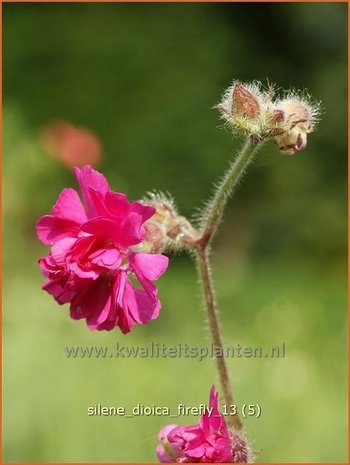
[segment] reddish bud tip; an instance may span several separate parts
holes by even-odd
[[[238,114],[245,117],[250,118],[255,118],[259,115],[260,111],[260,106],[258,101],[256,97],[241,84],[239,83],[234,85],[232,97],[232,110],[233,114]]]
[[[271,121],[277,123],[283,122],[285,118],[285,114],[283,110],[273,110],[272,114]]]

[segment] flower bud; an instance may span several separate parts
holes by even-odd
[[[232,100],[232,115],[239,115],[248,118],[255,118],[259,115],[260,111],[260,106],[257,97],[245,87],[242,84],[238,83],[233,85]]]
[[[318,109],[318,108],[304,101],[294,98],[292,99],[286,99],[278,102],[276,111],[283,112],[285,121],[282,126],[284,133],[276,136],[275,140],[278,145],[281,152],[287,155],[291,155],[304,149],[307,144],[307,134],[313,131],[315,123],[315,119]]]
[[[311,107],[307,104],[301,101],[295,100],[284,100],[279,103],[277,112],[283,112],[291,128],[297,125],[302,124],[307,131],[311,131],[312,125],[312,111]]]
[[[150,197],[146,200],[147,204],[156,208],[156,213],[144,224],[145,234],[145,238],[142,248],[148,250],[154,253],[159,253],[167,248],[174,249],[178,249],[185,248],[192,245],[199,238],[199,234],[185,217],[179,215],[172,201],[161,194],[150,194]]]
[[[262,112],[263,96],[257,84],[243,84],[235,80],[232,85],[228,88],[224,94],[221,102],[216,106],[219,110],[223,119],[237,132],[242,132],[247,135],[254,135],[258,134],[260,126],[260,120]]]

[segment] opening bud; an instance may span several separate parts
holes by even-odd
[[[285,134],[281,136],[278,136],[275,138],[279,148],[282,153],[288,155],[292,155],[302,150],[306,147],[307,143],[307,132],[301,128],[295,127],[289,131]]]
[[[277,105],[278,109],[274,112],[283,112],[284,116],[284,121],[282,124],[283,133],[275,137],[275,140],[278,145],[281,152],[287,155],[291,155],[304,149],[307,144],[307,134],[312,132],[314,128],[317,114],[318,114],[318,107],[312,105],[305,101],[294,98],[280,101]]]

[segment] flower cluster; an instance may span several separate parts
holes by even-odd
[[[123,333],[128,333],[133,325],[146,323],[158,317],[160,308],[157,290],[152,281],[158,279],[167,268],[168,258],[164,255],[139,252],[136,247],[143,241],[145,233],[144,224],[155,212],[155,208],[139,202],[129,202],[125,194],[112,192],[105,177],[87,165],[81,169],[76,168],[75,173],[82,192],[84,206],[74,189],[68,188],[63,190],[52,210],[52,214],[44,216],[37,222],[37,235],[42,242],[51,246],[50,254],[39,260],[43,274],[48,278],[43,288],[60,304],[70,303],[70,314],[73,319],[85,319],[90,329],[111,330],[118,325]]]
[[[236,433],[232,434],[228,428],[224,416],[218,411],[218,395],[213,385],[209,397],[209,408],[203,416],[198,424],[191,426],[168,425],[161,429],[158,435],[159,444],[156,449],[157,456],[160,462],[213,463],[247,463],[250,458],[250,452],[244,439]]]
[[[314,131],[320,111],[320,105],[311,102],[309,97],[301,97],[294,91],[287,93],[284,98],[273,100],[274,92],[272,87],[265,91],[260,83],[256,82],[248,84],[243,84],[238,81],[234,81],[224,94],[221,102],[217,105],[222,117],[235,131],[244,133],[257,142],[271,139],[276,142],[281,152],[285,154],[290,155],[302,150],[306,147],[308,134]]]

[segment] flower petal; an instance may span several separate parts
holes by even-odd
[[[72,300],[71,305],[70,314],[73,319],[78,319],[85,318],[89,319],[88,324],[91,329],[95,329],[94,325],[98,317],[102,312],[106,311],[106,307],[110,307],[110,300],[109,284],[107,280],[99,279],[98,280],[90,284],[86,289],[81,292]]]
[[[146,278],[152,281],[157,280],[165,271],[169,263],[169,259],[167,256],[159,254],[139,253],[135,253],[132,257],[130,263],[133,269],[137,270],[140,273]]]
[[[57,265],[63,265],[65,262],[67,254],[71,249],[74,244],[76,243],[76,239],[74,238],[68,237],[58,241],[52,246],[51,251],[51,255]]]
[[[110,191],[106,194],[105,199],[105,206],[107,214],[113,217],[118,218],[124,218],[128,214],[130,206],[126,195],[122,193],[118,193]]]
[[[63,284],[58,281],[54,280],[49,280],[48,282],[43,285],[42,289],[49,293],[60,305],[70,302],[76,295],[76,292],[72,290],[66,288]]]
[[[158,458],[161,463],[169,463],[174,462],[177,457],[178,447],[169,444],[167,437],[170,432],[174,429],[178,427],[178,425],[170,424],[161,429],[158,435],[158,439],[159,443],[156,448],[156,453]],[[172,458],[169,453],[174,456]]]
[[[130,205],[130,212],[135,212],[141,215],[144,223],[146,221],[154,215],[156,211],[155,207],[139,202],[135,201],[137,202],[132,202]]]
[[[74,172],[82,192],[85,203],[88,216],[90,219],[96,215],[95,206],[90,194],[90,187],[104,196],[110,189],[108,183],[105,177],[99,172],[93,169],[89,165],[85,165],[82,169],[74,168]]]
[[[117,249],[113,248],[106,248],[104,249],[100,249],[89,255],[89,258],[92,263],[98,266],[112,270],[117,270],[120,266],[122,262],[123,256]]]
[[[137,289],[133,287],[129,280],[126,281],[125,287],[123,307],[128,309],[132,317],[137,323],[144,324],[150,321],[155,319],[159,316],[159,312],[161,307],[160,301],[155,297],[151,298],[149,294],[142,289]]]
[[[78,194],[74,189],[70,188],[64,188],[59,196],[57,201],[52,209],[52,213],[55,217],[63,219],[72,221],[78,224],[81,224],[87,221],[87,216]]]
[[[144,238],[144,229],[142,226],[143,221],[143,217],[139,213],[131,212],[124,219],[121,223],[116,238],[117,243],[122,247],[128,247],[139,244]]]
[[[142,216],[136,213],[131,213],[121,221],[111,217],[104,217],[100,216],[92,219],[82,225],[82,231],[86,232],[95,236],[96,237],[112,240],[117,245],[124,248],[139,244],[143,240],[144,232],[142,225]]]
[[[115,224],[111,219],[100,217],[92,219],[85,223],[82,227],[82,231],[86,232],[92,235],[97,238],[108,239],[113,240],[117,237],[118,238]]]
[[[52,215],[45,215],[39,219],[36,225],[37,236],[44,244],[51,245],[61,239],[68,237],[76,237],[79,233],[80,229],[80,225],[72,221],[58,218]]]

